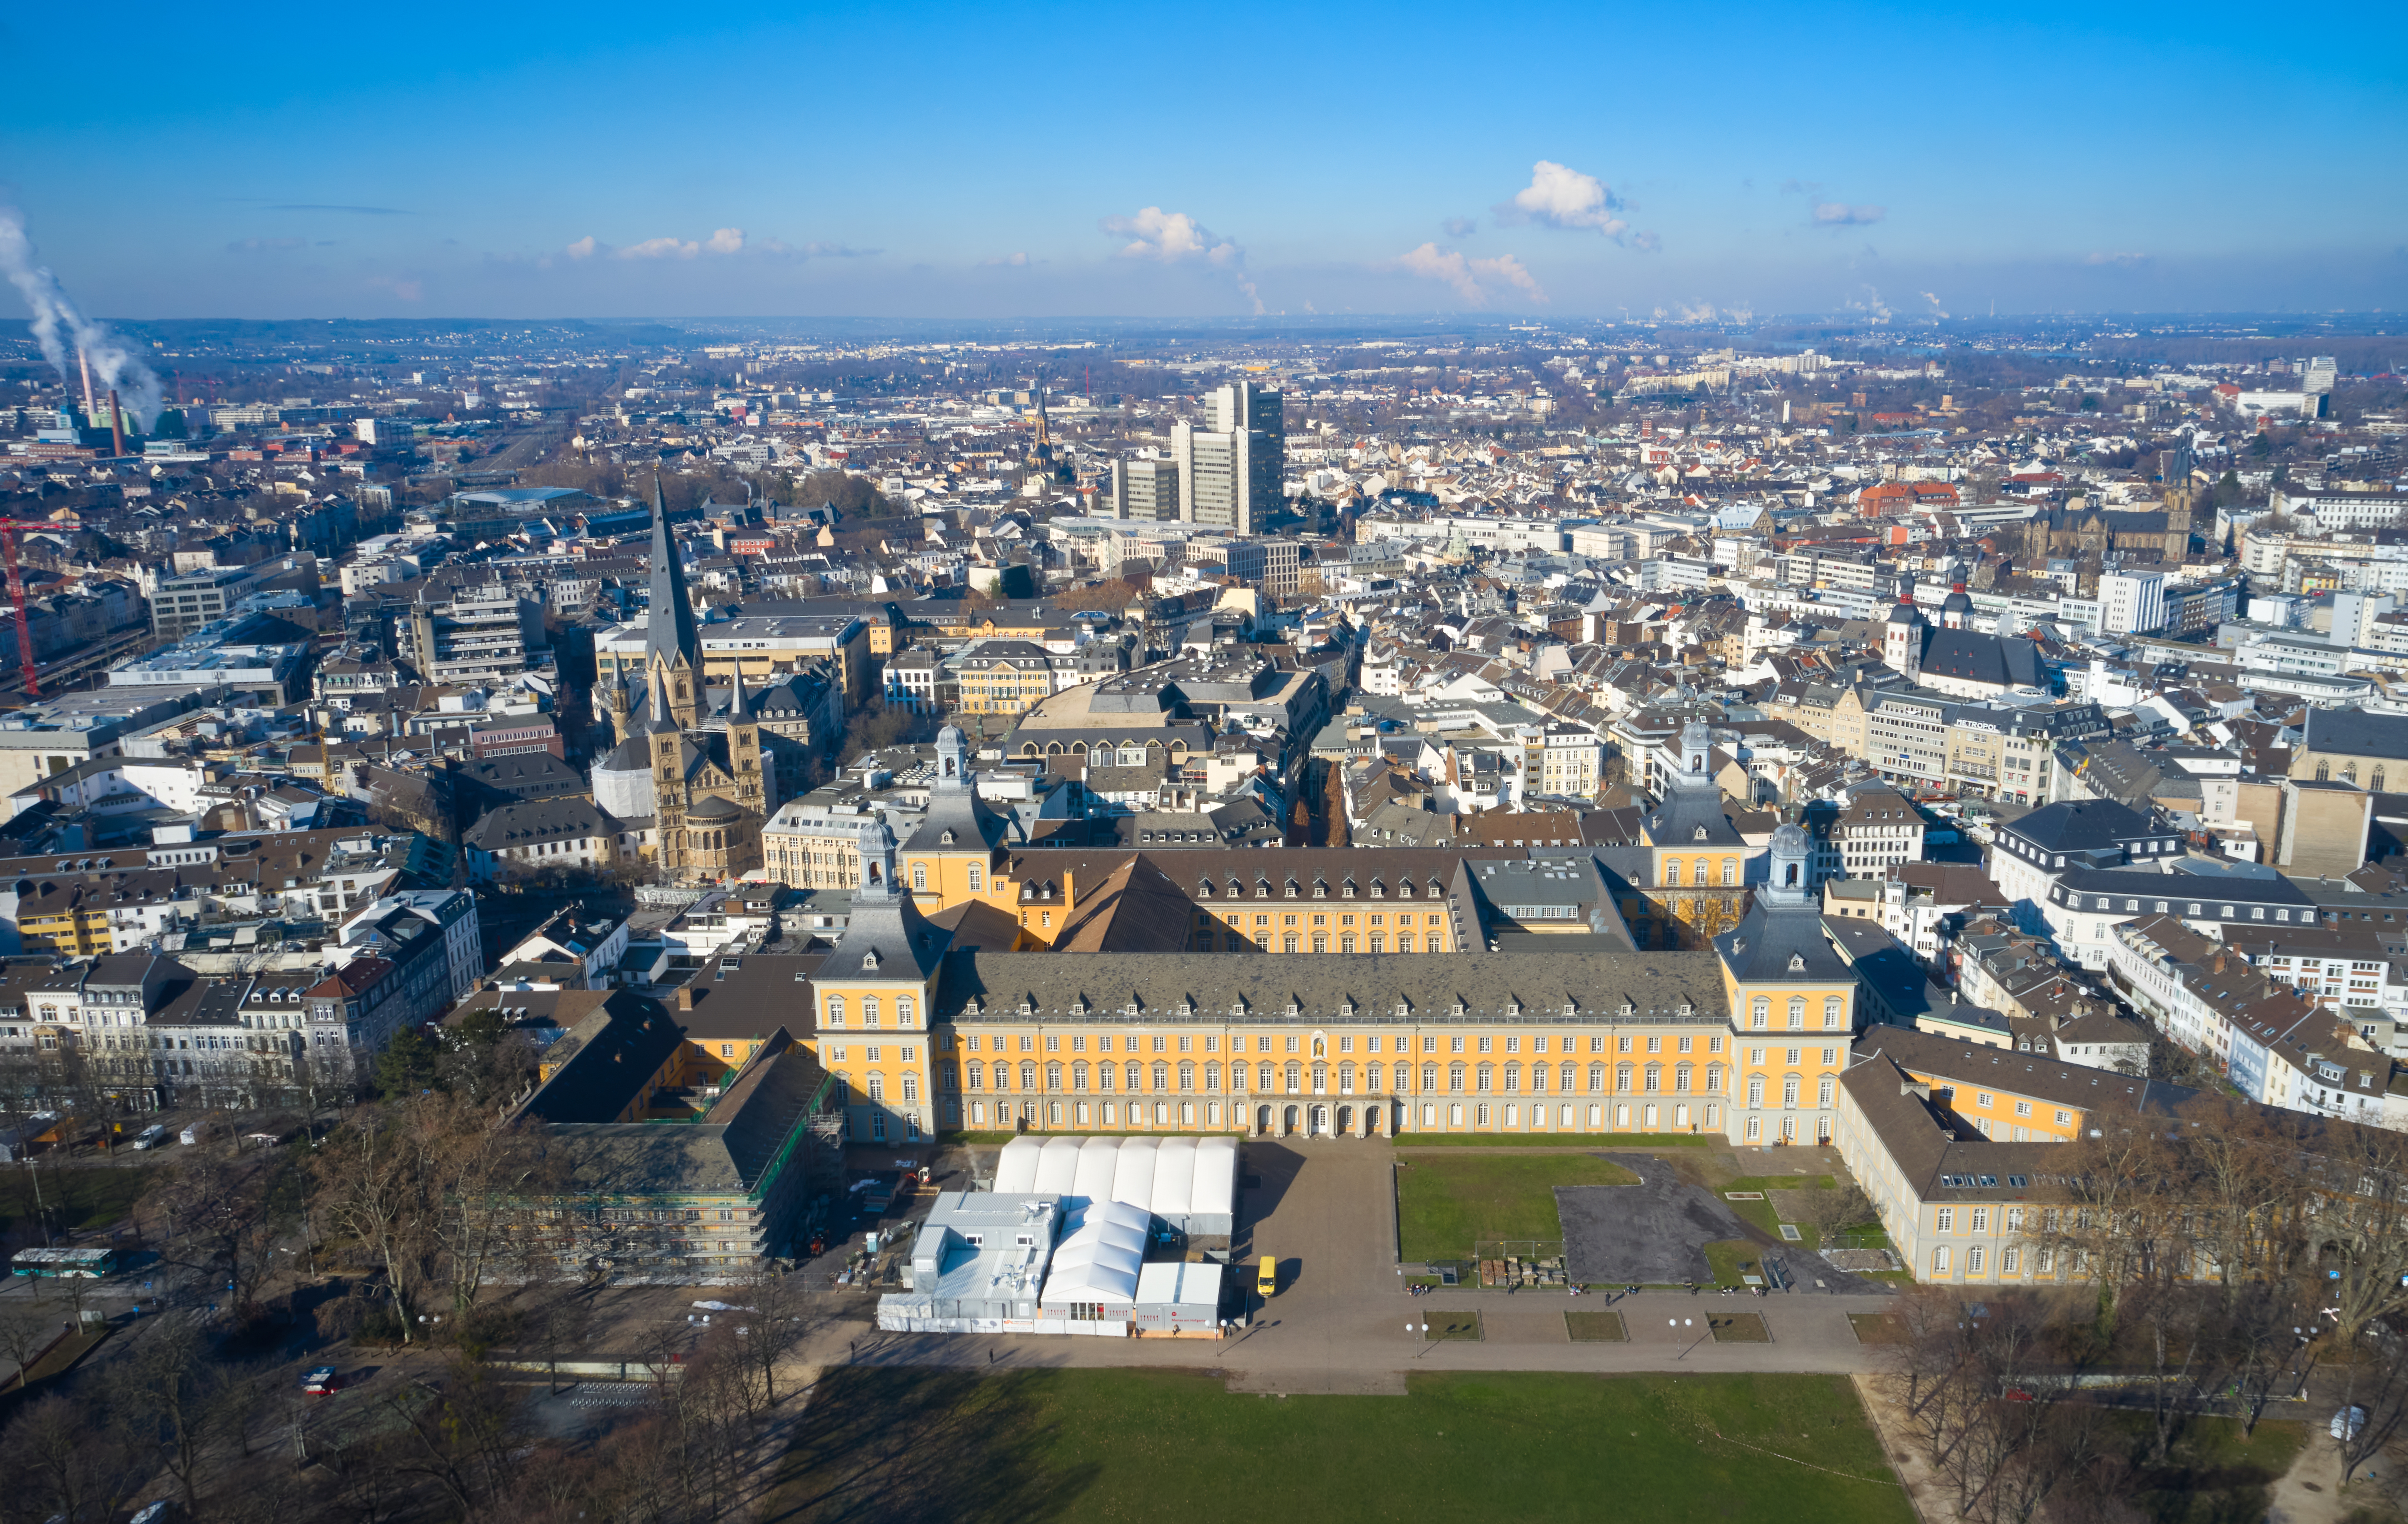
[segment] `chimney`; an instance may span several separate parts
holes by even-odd
[[[118,392],[114,387],[108,392],[111,407],[110,420],[113,440],[113,455],[122,457],[125,453],[125,442]]]
[[[81,377],[86,417],[90,419],[94,409],[94,404],[88,358],[79,345],[78,354]]]

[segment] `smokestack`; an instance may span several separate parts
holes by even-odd
[[[117,389],[111,387],[108,392],[108,397],[111,406],[110,420],[113,441],[113,455],[122,458],[125,453],[125,443]]]
[[[86,418],[90,419],[94,414],[94,402],[88,356],[79,345],[78,354],[81,376]]]

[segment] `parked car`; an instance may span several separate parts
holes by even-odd
[[[147,1150],[160,1146],[166,1138],[167,1131],[163,1125],[152,1125],[143,1130],[132,1142],[132,1147],[137,1150]]]
[[[2368,1419],[2367,1410],[2360,1406],[2351,1405],[2336,1411],[2329,1421],[2329,1430],[2330,1437],[2337,1441],[2349,1442],[2358,1435]]]
[[[342,1384],[342,1377],[337,1370],[330,1365],[311,1369],[304,1377],[302,1387],[305,1393],[312,1395],[328,1395],[337,1391]]]

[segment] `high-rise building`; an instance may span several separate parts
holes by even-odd
[[[1205,426],[1173,425],[1170,457],[1178,471],[1182,521],[1226,526],[1240,534],[1260,534],[1281,501],[1285,456],[1283,394],[1250,381],[1223,385],[1207,398]]]
[[[1182,518],[1179,467],[1168,459],[1131,459],[1113,462],[1109,506],[1111,516],[1125,520],[1175,521]]]

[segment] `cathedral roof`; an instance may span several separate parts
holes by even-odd
[[[705,795],[687,811],[687,819],[691,821],[706,823],[731,822],[740,818],[741,812],[738,805],[714,793]]]
[[[694,613],[673,537],[669,533],[659,480],[656,475],[653,494],[650,577],[650,611],[647,623],[646,665],[651,668],[654,656],[672,665],[681,659],[697,673],[701,670],[700,650]]]
[[[2041,687],[2045,685],[2037,645],[2028,637],[1987,634],[1966,629],[1931,628],[1926,632],[1920,662],[1922,675],[2008,687]]]

